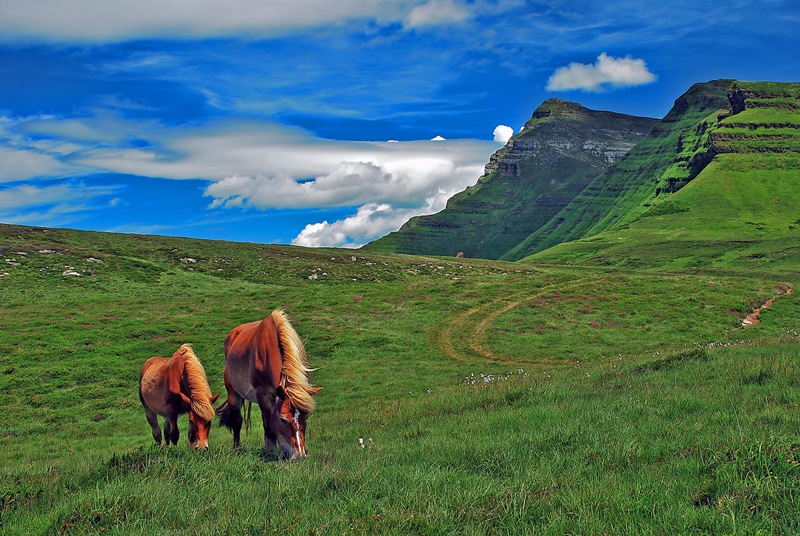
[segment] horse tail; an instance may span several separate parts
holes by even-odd
[[[227,429],[232,429],[232,424],[230,419],[231,415],[231,410],[227,401],[215,410],[216,415],[219,416],[219,426],[229,428]],[[244,416],[245,431],[249,432],[251,425],[251,413],[252,403],[248,399]]]
[[[223,426],[227,428],[231,429],[230,416],[230,408],[226,399],[224,403],[215,410],[216,415],[219,416],[219,426]]]

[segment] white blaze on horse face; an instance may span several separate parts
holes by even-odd
[[[299,410],[295,409],[294,415],[294,419],[296,428],[296,438],[299,452],[301,456],[305,456],[305,451],[304,447],[301,443],[300,430],[299,418],[300,412]]]

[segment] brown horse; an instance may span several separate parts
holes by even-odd
[[[190,448],[208,450],[208,439],[211,422],[215,414],[212,404],[217,400],[219,394],[212,396],[203,367],[190,345],[184,344],[170,358],[152,357],[144,363],[140,378],[139,394],[146,413],[147,422],[151,425],[153,438],[160,446],[162,437],[158,422],[157,415],[164,416],[164,434],[167,444],[177,444],[179,437],[177,419],[180,414],[189,413],[189,428],[188,432]]]
[[[241,406],[244,400],[258,405],[263,415],[265,451],[275,449],[279,457],[286,459],[303,458],[307,453],[305,439],[306,420],[314,407],[312,396],[322,389],[311,387],[308,375],[312,370],[308,366],[305,350],[301,340],[282,310],[278,309],[263,320],[241,325],[230,331],[224,342],[225,359],[224,380],[227,391],[227,401],[216,410],[220,417],[220,423],[233,431],[233,449],[240,448],[240,433],[242,422]]]

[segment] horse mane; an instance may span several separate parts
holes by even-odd
[[[215,410],[210,402],[211,392],[204,369],[190,344],[183,344],[179,349],[177,353],[184,357],[184,375],[186,376],[190,391],[190,398],[192,402],[192,411],[202,418],[211,421],[215,415]]]
[[[309,368],[304,346],[299,336],[292,326],[283,309],[277,309],[270,315],[277,328],[283,356],[280,382],[295,408],[305,413],[309,413],[314,409],[315,403],[309,391],[312,389],[308,374],[314,370]]]

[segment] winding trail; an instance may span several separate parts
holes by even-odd
[[[512,293],[466,311],[453,318],[448,318],[435,328],[432,339],[444,354],[455,360],[463,362],[480,363],[488,362],[518,365],[536,363],[563,363],[563,361],[546,358],[527,359],[523,360],[514,356],[498,354],[487,347],[487,333],[494,321],[503,314],[523,304],[557,291],[571,290],[586,285],[595,285],[603,280],[587,277],[575,280],[567,285],[561,282],[545,286],[536,290]]]

